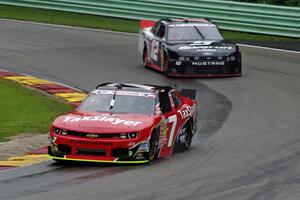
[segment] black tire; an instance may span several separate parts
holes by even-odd
[[[157,131],[153,131],[151,135],[151,137],[149,141],[149,144],[150,148],[149,146],[148,158],[149,162],[153,161],[157,156],[158,143],[158,138],[156,132]]]
[[[241,54],[239,51],[238,59],[238,63],[239,69],[238,73],[242,74],[242,61]]]
[[[185,127],[185,140],[183,144],[184,151],[185,150],[186,150],[190,148],[192,140],[193,134],[193,129],[191,121],[189,121],[184,125],[183,130]]]
[[[168,62],[168,58],[166,54],[167,53],[164,53],[163,62],[163,72],[165,76],[169,77],[170,75],[169,76],[170,71]]]
[[[149,68],[148,64],[147,63],[147,59],[148,55],[147,51],[147,47],[144,47],[143,54],[143,58],[142,62],[143,60],[143,65],[145,68]]]

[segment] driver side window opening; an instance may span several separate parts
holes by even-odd
[[[172,109],[172,108],[170,100],[168,93],[169,92],[164,91],[159,93],[159,98],[160,106],[162,113],[167,113],[173,110]]]
[[[161,23],[158,29],[157,33],[157,37],[162,38],[164,37],[165,33],[165,25]]]

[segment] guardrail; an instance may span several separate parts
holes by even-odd
[[[145,19],[156,20],[165,17],[203,17],[210,18],[216,22],[221,29],[255,33],[268,34],[281,36],[300,37],[300,8],[246,3],[232,2],[217,0],[212,1],[210,0],[134,0],[136,1],[128,0],[50,0],[0,0],[0,4],[22,6],[73,12],[97,15],[122,18],[131,19]]]

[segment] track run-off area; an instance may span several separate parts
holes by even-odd
[[[169,79],[161,74],[143,67],[137,48],[138,39],[137,35],[68,27],[53,26],[12,21],[0,20],[0,68],[65,84],[88,91],[103,82],[124,82],[175,85],[179,88],[197,88],[198,113],[199,117],[198,132],[194,137],[191,149],[182,153],[178,153],[167,159],[160,160],[147,165],[132,166],[84,164],[59,165],[51,160],[26,167],[0,172],[0,199],[48,200],[57,199],[77,200],[86,199],[92,200],[107,199],[173,199],[230,200],[300,200],[300,53],[241,46],[243,65],[243,77],[233,78],[187,79]]]

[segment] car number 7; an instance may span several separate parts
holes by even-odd
[[[177,115],[172,115],[168,117],[168,123],[172,123],[171,131],[170,134],[168,142],[168,147],[171,147],[172,145],[173,140],[175,132],[175,130],[177,123]]]

